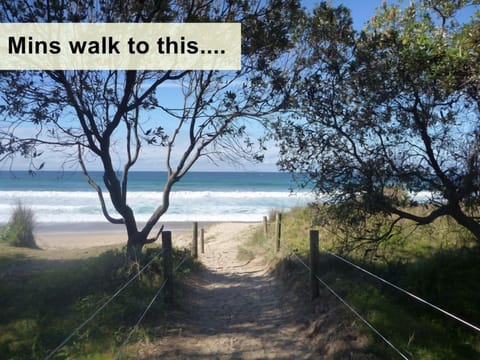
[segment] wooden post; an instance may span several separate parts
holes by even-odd
[[[279,252],[280,248],[281,230],[281,226],[282,214],[280,213],[276,213],[276,222],[275,241],[275,248],[276,252]]]
[[[204,228],[201,228],[200,236],[201,242],[201,253],[204,254]]]
[[[318,230],[310,230],[309,238],[310,244],[310,262],[311,272],[310,276],[311,280],[311,291],[312,299],[319,297],[319,282],[316,276],[317,276],[319,259],[319,234]]]
[[[164,276],[166,281],[165,288],[165,302],[170,305],[173,301],[173,271],[172,250],[172,246],[171,231],[163,231],[162,234],[163,261],[163,268]]]
[[[193,231],[192,250],[192,254],[193,258],[198,258],[198,222],[194,222],[193,225]]]
[[[264,234],[264,238],[267,242],[268,236],[268,220],[267,216],[264,216],[263,219],[263,226]]]

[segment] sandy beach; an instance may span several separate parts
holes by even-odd
[[[48,224],[39,224],[35,233],[35,237],[38,245],[41,249],[48,250],[55,250],[66,249],[70,250],[79,249],[126,244],[127,236],[124,226],[107,223],[50,223]],[[180,247],[187,246],[191,240],[193,223],[189,222],[169,222],[163,223],[165,231],[171,231],[173,240],[174,246]],[[244,223],[232,223],[221,223],[223,229],[231,229],[233,232],[237,224],[246,224]],[[199,222],[198,227],[207,229],[216,224],[212,222]],[[154,230],[158,229],[158,225]]]

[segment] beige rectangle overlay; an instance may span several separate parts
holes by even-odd
[[[0,23],[0,70],[186,70],[239,70],[241,66],[241,23],[68,23]]]

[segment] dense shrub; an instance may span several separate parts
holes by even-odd
[[[33,232],[35,225],[34,213],[31,209],[25,206],[20,202],[18,202],[7,225],[2,230],[1,235],[1,239],[14,246],[33,248],[39,248],[36,244]]]

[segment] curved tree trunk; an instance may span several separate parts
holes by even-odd
[[[127,244],[127,253],[128,257],[132,260],[136,260],[141,252],[142,252],[143,246],[147,243],[147,239],[146,238],[142,233],[137,231],[133,232],[129,232],[127,228],[128,235]]]
[[[451,215],[456,222],[468,230],[475,237],[476,241],[480,244],[480,223],[473,218],[466,215],[459,206],[454,206],[453,208],[452,215]]]

